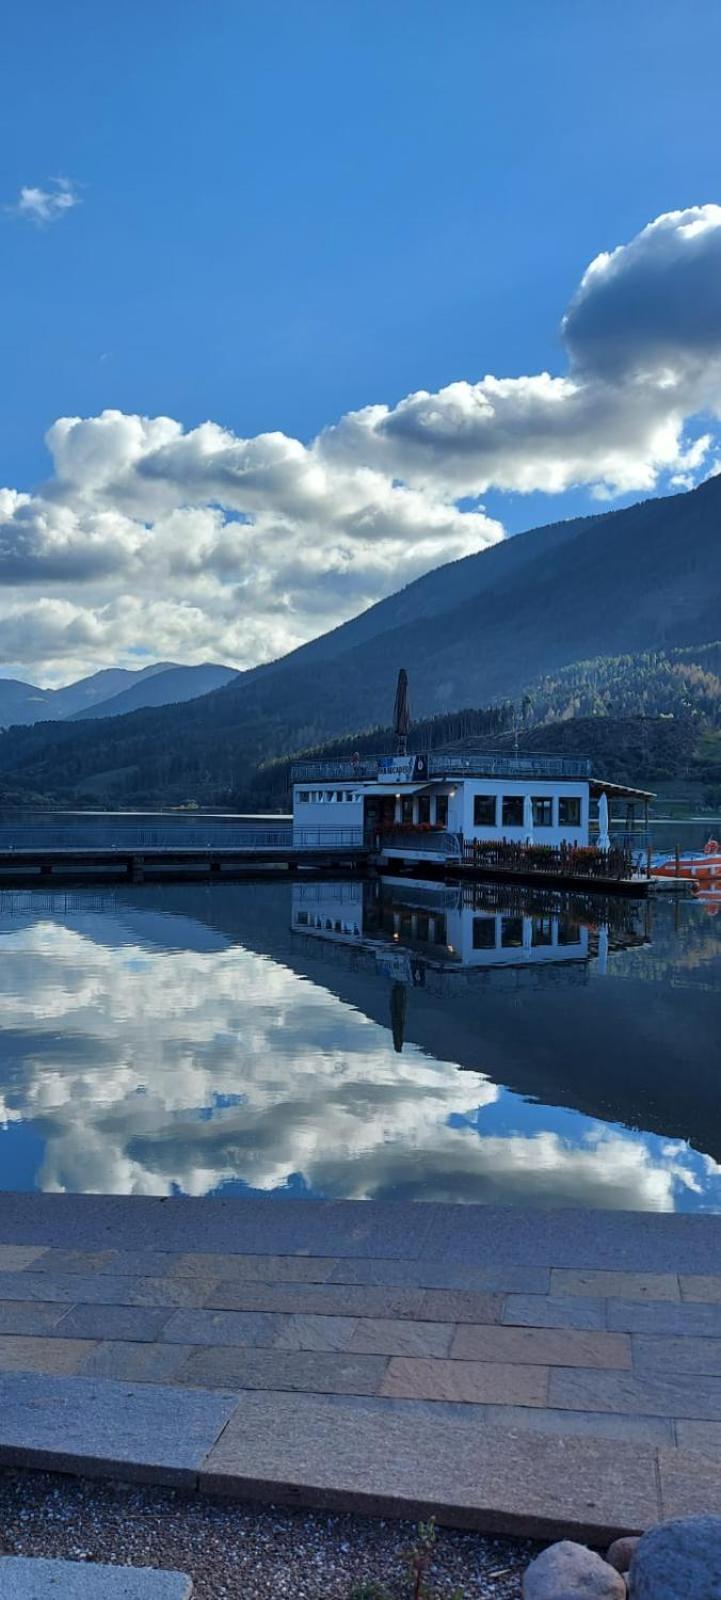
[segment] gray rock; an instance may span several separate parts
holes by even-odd
[[[524,1600],[626,1600],[626,1583],[618,1572],[593,1551],[572,1541],[563,1541],[548,1548],[531,1563],[524,1576],[523,1587]]]
[[[626,1536],[613,1541],[606,1554],[605,1561],[620,1573],[628,1572],[634,1553],[639,1542],[639,1536]]]
[[[634,1600],[721,1600],[721,1516],[699,1515],[670,1520],[651,1529],[641,1537],[632,1560],[629,1575],[630,1590]]]
[[[9,1557],[0,1559],[0,1600],[190,1600],[193,1590],[192,1581],[182,1573],[144,1568],[133,1568],[61,1560]]]

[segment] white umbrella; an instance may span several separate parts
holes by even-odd
[[[526,837],[525,843],[530,845],[534,843],[533,830],[533,815],[532,798],[527,794],[524,798],[523,821],[523,825]]]
[[[608,800],[604,791],[600,796],[598,804],[598,847],[603,850],[607,850],[610,848],[609,825],[609,815]]]

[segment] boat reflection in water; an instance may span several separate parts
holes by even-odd
[[[648,944],[648,905],[598,897],[567,896],[547,890],[537,891],[505,885],[440,885],[423,881],[387,877],[357,883],[301,883],[294,886],[292,900],[292,931],[341,946],[355,947],[368,966],[398,982],[447,992],[470,978],[496,975],[500,983],[532,980],[540,967],[573,968],[576,980],[592,962],[597,971],[604,972],[609,952]]]

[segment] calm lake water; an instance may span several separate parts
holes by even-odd
[[[666,897],[650,902],[584,900],[479,887],[473,895],[438,884],[316,882],[299,882],[0,891],[0,1188],[151,1194],[237,1192],[692,1210],[721,1210],[721,915],[717,905]]]

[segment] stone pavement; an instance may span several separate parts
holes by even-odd
[[[721,1508],[721,1218],[351,1202],[169,1200],[0,1195],[0,1462],[174,1484],[242,1497],[412,1516],[434,1512],[446,1522],[504,1532],[605,1538],[645,1528],[664,1517]]]

